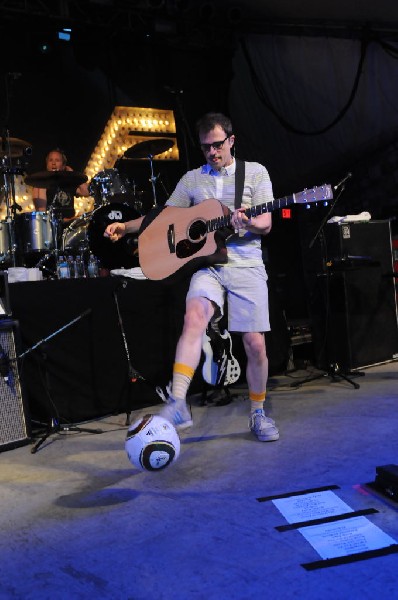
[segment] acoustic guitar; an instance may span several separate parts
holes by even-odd
[[[151,280],[163,280],[171,283],[181,276],[188,276],[201,267],[228,262],[225,241],[235,232],[231,225],[231,211],[217,199],[207,199],[197,205],[187,208],[168,206],[156,208],[144,218],[138,239],[138,251],[140,266],[145,276]],[[329,200],[333,198],[332,187],[326,184],[248,208],[245,213],[249,218],[296,204],[306,204]]]

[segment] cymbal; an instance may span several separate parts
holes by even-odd
[[[12,158],[14,158],[22,156],[25,149],[31,148],[31,144],[24,140],[16,138],[6,138],[0,137],[0,157],[9,156]],[[9,143],[9,149],[8,146],[8,141]],[[10,150],[10,153],[7,151]]]
[[[53,187],[66,188],[74,190],[83,183],[87,182],[88,179],[86,175],[73,171],[44,171],[35,173],[26,177],[24,181],[26,185],[34,186],[35,187],[48,189]]]
[[[172,140],[164,138],[159,138],[161,139],[148,140],[138,143],[131,147],[122,155],[126,158],[146,158],[160,154],[168,150],[174,146],[174,142]]]

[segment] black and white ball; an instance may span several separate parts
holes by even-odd
[[[126,437],[125,446],[126,452],[131,463],[141,470],[154,471],[162,470],[178,459],[180,452],[180,440],[176,430],[170,422],[160,416],[148,414],[134,422],[129,428]]]

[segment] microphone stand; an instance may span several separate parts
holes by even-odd
[[[124,327],[118,299],[118,291],[120,288],[124,289],[128,286],[126,281],[121,281],[121,282],[117,289],[113,292],[118,318],[119,325],[122,337],[127,360],[128,366],[128,373],[129,383],[134,384],[138,381],[142,381],[151,387],[161,399],[165,402],[169,394],[169,386],[156,385],[140,374],[132,365],[127,340],[127,338]],[[126,408],[126,421],[125,423],[128,427],[131,423],[131,415],[132,409],[129,401]]]
[[[45,442],[45,440],[53,434],[63,432],[83,432],[97,434],[103,433],[103,430],[99,429],[92,429],[68,425],[60,425],[58,417],[52,416],[46,431],[31,449],[32,454],[36,453],[41,445]],[[42,339],[19,355],[16,360],[19,360],[23,358],[63,331],[79,321],[91,313],[91,309],[89,308],[84,311],[79,315],[46,337]],[[49,389],[49,380],[48,371],[46,368],[46,381]],[[46,356],[43,352],[43,357],[45,360]]]
[[[337,203],[345,189],[345,181],[350,178],[352,174],[348,173],[338,184],[334,186],[335,190],[339,189],[338,193],[330,205],[329,209],[322,220],[315,234],[309,244],[309,250],[313,247],[315,242],[319,238],[322,249],[323,275],[326,279],[327,291],[327,303],[326,320],[325,339],[328,335],[327,331],[331,329],[331,324],[329,321],[330,309],[330,281],[331,274],[327,266],[327,254],[326,241],[324,231],[325,226]],[[296,388],[302,385],[329,375],[332,380],[343,379],[352,385],[356,389],[360,388],[359,384],[353,381],[349,376],[364,376],[364,372],[352,373],[343,373],[335,359],[335,340],[333,336],[333,354],[332,361],[328,360],[328,370],[296,382],[291,383],[289,387]]]
[[[339,193],[336,196],[331,203],[329,209],[322,220],[317,231],[316,232],[309,245],[309,249],[311,249],[316,241],[323,233],[324,228],[332,213],[338,201],[345,190],[345,180],[352,175],[348,174],[346,178],[336,185],[334,187],[335,190],[340,189]]]
[[[130,383],[135,383],[139,380],[146,381],[141,375],[132,365],[125,331],[123,323],[117,295],[117,289],[113,293],[114,298],[118,317],[118,321],[122,337],[127,360],[128,366],[128,375]],[[126,424],[127,426],[131,424],[131,409],[130,402],[129,400],[126,409]],[[121,282],[121,287],[125,288],[128,282]]]

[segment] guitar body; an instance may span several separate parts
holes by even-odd
[[[227,262],[227,253],[224,241],[233,233],[232,229],[225,227],[208,232],[207,222],[217,222],[229,215],[229,210],[216,199],[207,199],[197,205],[187,208],[167,206],[150,212],[144,219],[138,239],[138,251],[140,266],[145,276],[151,280],[163,280],[170,283],[183,275],[188,276],[200,268],[214,264]]]

